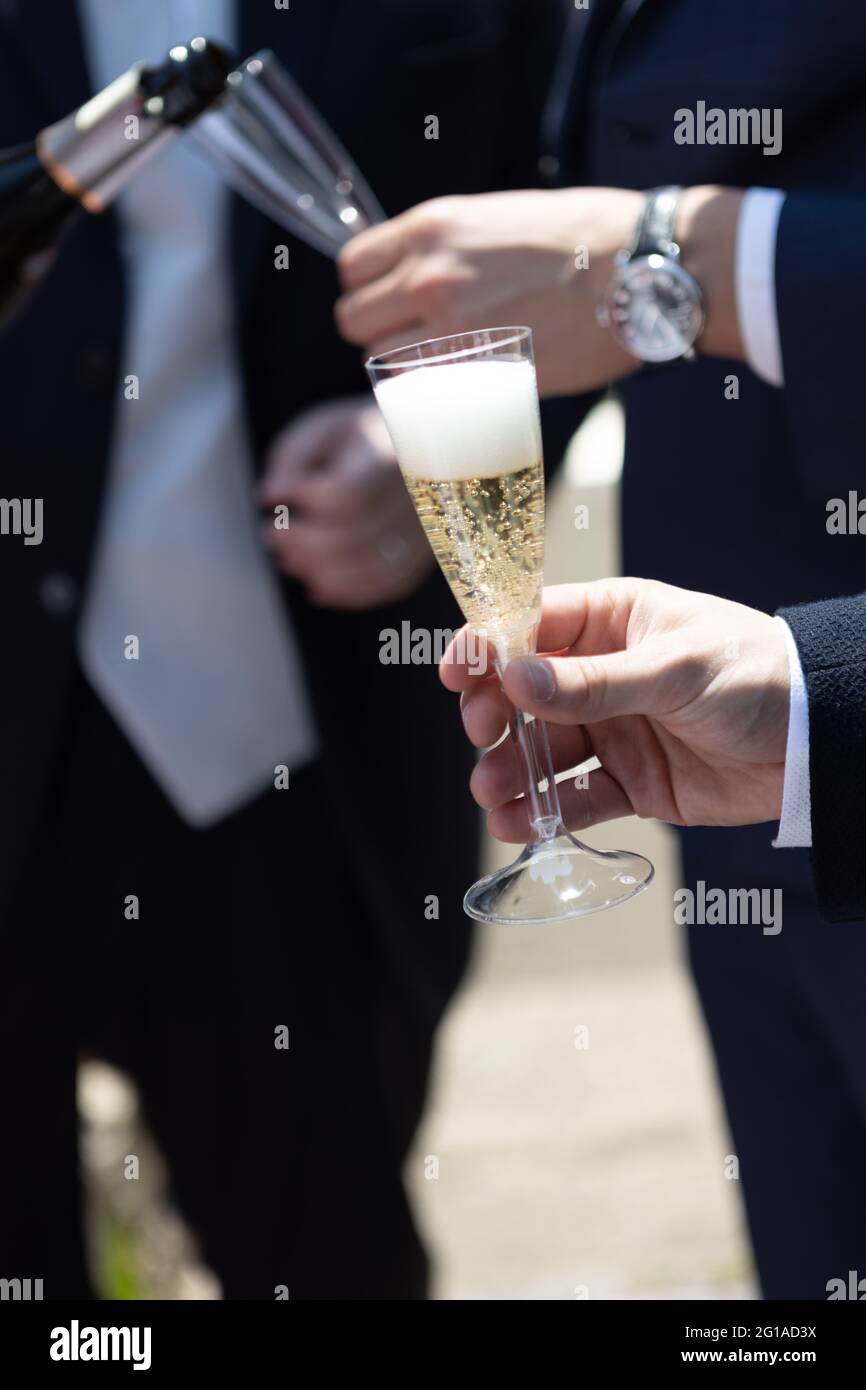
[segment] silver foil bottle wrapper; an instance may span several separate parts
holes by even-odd
[[[57,184],[93,214],[104,211],[140,167],[166,148],[180,133],[180,128],[165,125],[159,108],[147,109],[149,100],[140,83],[142,68],[137,66],[124,73],[75,112],[41,131],[37,138],[37,153],[42,164]]]

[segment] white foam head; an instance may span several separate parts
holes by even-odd
[[[379,381],[374,389],[404,473],[427,479],[452,480],[505,475],[534,464],[541,459],[541,433],[535,372],[531,362],[484,359],[448,363],[409,370]]]

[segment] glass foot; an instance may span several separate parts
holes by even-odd
[[[463,905],[468,917],[488,923],[523,925],[569,920],[603,910],[632,898],[648,886],[654,875],[653,865],[643,856],[623,851],[597,851],[583,845],[566,831],[555,838],[527,846],[512,864],[478,881],[465,895]]]

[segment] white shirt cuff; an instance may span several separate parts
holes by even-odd
[[[782,809],[777,837],[773,842],[774,847],[812,847],[809,751],[809,716],[806,686],[796,644],[787,623],[778,615],[776,619],[784,630],[790,678],[789,722],[786,751]]]
[[[778,223],[785,194],[775,189],[753,188],[746,192],[738,219],[736,243],[736,295],[739,324],[747,362],[757,376],[771,385],[781,387],[785,384],[776,303],[775,258]]]

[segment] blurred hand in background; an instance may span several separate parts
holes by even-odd
[[[262,535],[282,571],[301,581],[311,602],[342,609],[365,609],[396,601],[411,593],[434,567],[434,559],[403,482],[387,429],[372,398],[366,395],[327,402],[298,415],[274,440],[266,459],[258,501],[268,511],[285,504],[289,509],[289,528],[277,528],[273,514],[264,520]]]

